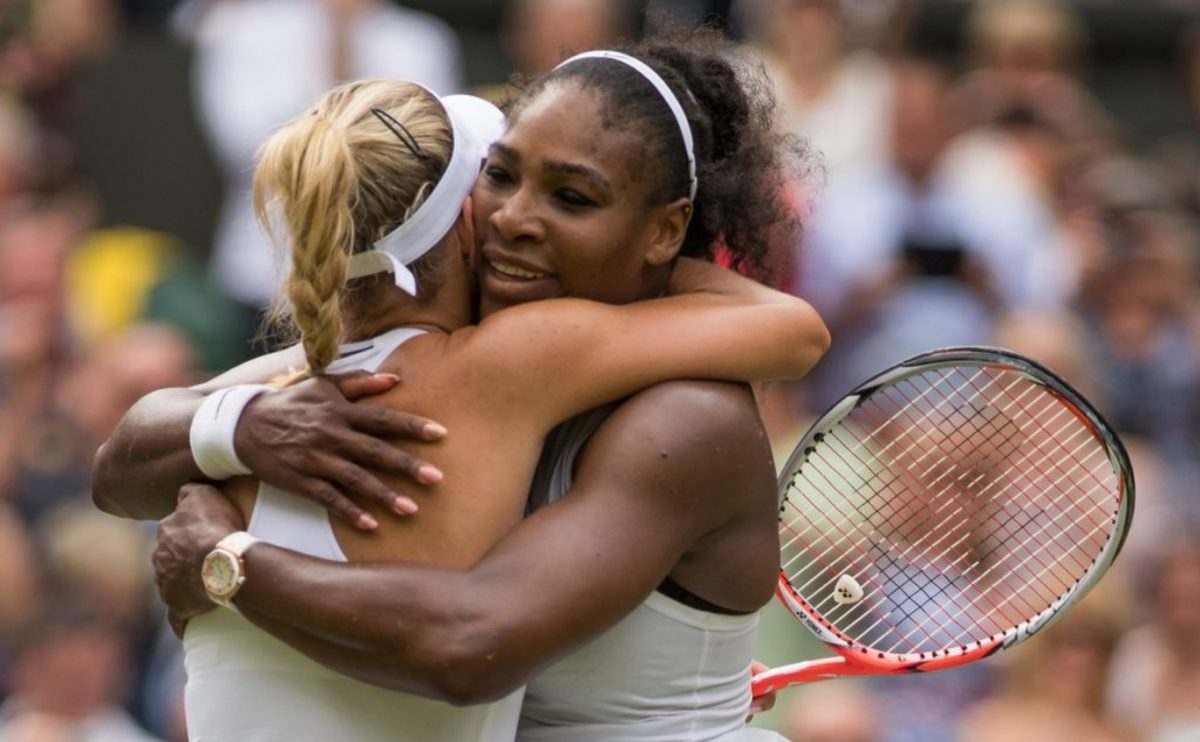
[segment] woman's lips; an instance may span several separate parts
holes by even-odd
[[[494,308],[561,296],[562,292],[554,274],[536,270],[531,267],[516,264],[499,258],[494,260],[486,258],[482,262],[482,272],[480,286],[484,306]]]
[[[540,280],[550,277],[548,273],[533,270],[509,263],[498,261],[486,260],[489,269],[502,277],[519,281]]]

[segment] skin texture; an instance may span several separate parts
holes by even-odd
[[[340,564],[308,559],[268,545],[255,545],[246,555],[247,581],[235,602],[249,619],[332,668],[377,684],[463,704],[501,697],[528,680],[536,671],[610,627],[634,609],[668,575],[692,593],[729,610],[751,613],[770,599],[777,567],[776,503],[772,457],[748,386],[691,381],[664,383],[635,395],[621,406],[590,441],[577,464],[572,493],[520,523],[476,563],[461,571],[397,564]],[[651,184],[636,179],[638,143],[627,133],[609,135],[588,112],[599,111],[598,95],[571,85],[550,87],[524,108],[488,162],[476,195],[474,224],[481,241],[482,304],[489,311],[524,301],[578,293],[617,302],[656,296],[666,290],[673,252],[659,245],[679,244],[688,215],[688,199],[655,207],[645,203]],[[242,525],[241,516],[208,487],[190,487],[177,514],[164,521],[154,562],[176,626],[208,606],[197,580],[199,562],[219,538]],[[533,280],[513,281],[496,273],[497,262],[537,273]],[[829,343],[822,327],[810,337],[814,361]],[[628,258],[630,235],[640,236],[641,260]],[[583,173],[600,172],[607,185]]]

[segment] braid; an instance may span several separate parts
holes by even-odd
[[[321,374],[336,357],[345,327],[365,307],[377,306],[391,284],[366,280],[352,290],[346,285],[351,255],[367,249],[384,234],[409,217],[442,175],[450,152],[450,127],[436,101],[412,84],[378,80],[345,84],[322,97],[309,114],[300,116],[275,134],[263,148],[255,175],[254,198],[259,221],[271,232],[282,231],[289,237],[292,269],[285,288],[290,307],[276,306],[272,319],[290,319],[304,348],[309,374]],[[376,105],[388,109],[391,115],[405,123],[429,158],[417,161],[405,147],[369,110]],[[414,265],[423,296],[433,297],[441,280],[438,260],[430,254]],[[268,198],[279,207],[280,225],[274,225],[268,217]]]
[[[292,133],[295,138],[281,145],[299,144],[285,152],[268,150],[262,159],[265,164],[275,157],[287,157],[280,174],[284,177],[283,219],[292,237],[292,271],[285,288],[293,309],[293,318],[300,333],[310,373],[320,374],[335,358],[342,331],[340,291],[346,280],[348,259],[355,242],[353,211],[356,176],[355,163],[343,134],[325,116],[311,115],[298,120]]]

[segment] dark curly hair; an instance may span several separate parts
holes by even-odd
[[[734,61],[731,44],[714,28],[685,30],[674,28],[660,32],[636,44],[616,48],[644,62],[662,77],[681,104],[691,128],[694,141],[698,184],[691,221],[680,254],[711,260],[718,251],[739,271],[765,280],[769,278],[768,246],[772,238],[795,237],[801,222],[781,197],[787,180],[804,177],[808,151],[797,137],[780,133],[775,126],[775,101],[770,82],[762,66]],[[568,81],[605,93],[604,126],[634,128],[645,147],[646,171],[659,179],[650,197],[659,205],[688,195],[690,183],[682,135],[668,106],[649,81],[628,65],[606,59],[584,58],[524,83],[508,111],[513,115],[550,85]]]

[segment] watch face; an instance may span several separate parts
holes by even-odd
[[[240,584],[241,572],[237,557],[229,552],[218,549],[210,553],[205,559],[202,569],[202,578],[204,585],[210,596],[216,599],[225,599],[232,595]]]

